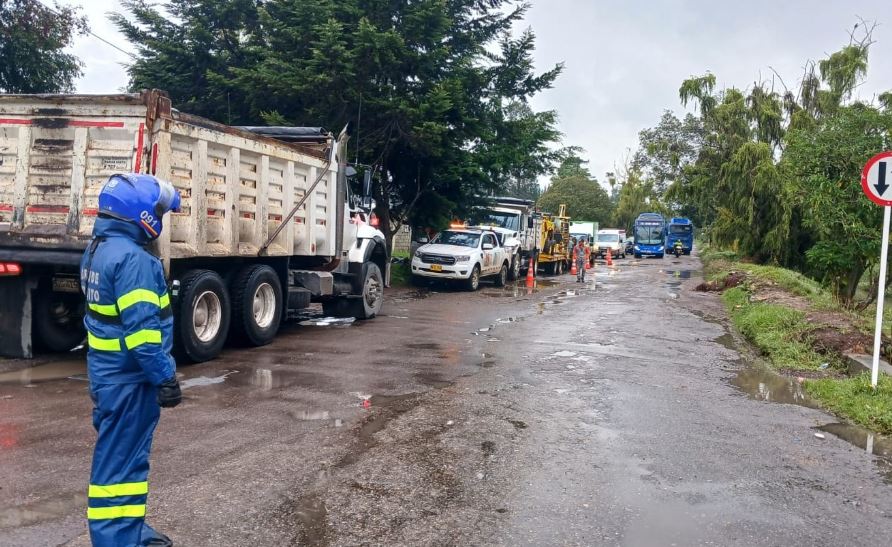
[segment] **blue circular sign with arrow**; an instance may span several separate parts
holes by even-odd
[[[881,206],[892,206],[892,151],[888,151],[879,154],[873,157],[868,161],[863,169],[861,179],[862,189],[869,199]]]

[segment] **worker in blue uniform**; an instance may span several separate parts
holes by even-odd
[[[112,175],[98,196],[98,215],[93,232],[94,238],[81,259],[81,287],[86,297],[85,325],[88,332],[88,371],[93,408],[93,424],[98,436],[94,451],[88,497],[87,515],[92,543],[95,547],[172,546],[171,540],[145,523],[150,450],[161,407],[174,407],[181,401],[181,392],[175,373],[175,362],[171,355],[173,326],[169,295],[161,261],[144,247],[161,233],[163,215],[180,207],[180,196],[171,184],[145,174]]]

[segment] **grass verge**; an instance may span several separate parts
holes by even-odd
[[[766,303],[749,303],[749,292],[743,287],[735,287],[725,291],[722,297],[725,303],[735,327],[765,355],[769,357],[771,364],[779,370],[821,371],[823,363],[830,363],[834,369],[843,369],[840,359],[832,359],[816,351],[810,344],[809,333],[816,326],[806,322],[804,313],[781,305]]]
[[[805,383],[806,391],[824,406],[835,413],[882,434],[892,435],[892,378],[884,374],[880,375],[876,391],[870,386],[870,373],[864,373],[855,377],[844,379],[826,379],[810,380]]]
[[[828,310],[834,308],[832,295],[815,282],[797,273],[782,268],[741,263],[731,253],[708,253],[704,260],[708,276],[714,279],[723,279],[732,271],[747,272],[747,282],[743,285],[725,290],[722,296],[734,326],[767,357],[768,363],[780,373],[842,374],[846,370],[841,355],[829,355],[816,350],[811,332],[825,326],[806,321],[807,312],[777,303],[753,301],[752,297],[767,283],[806,300],[812,309]],[[837,415],[882,434],[892,434],[892,378],[882,373],[877,390],[871,389],[869,373],[849,378],[828,377],[805,380],[805,390],[820,404]]]
[[[390,282],[392,287],[405,287],[411,285],[411,271],[409,262],[403,263],[392,263],[390,270]]]

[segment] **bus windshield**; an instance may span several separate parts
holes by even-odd
[[[669,229],[670,233],[680,235],[690,234],[692,231],[692,225],[670,225]]]
[[[662,226],[652,225],[640,225],[635,227],[635,241],[640,244],[651,245],[659,244],[663,243],[663,231]]]

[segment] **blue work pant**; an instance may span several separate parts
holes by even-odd
[[[148,383],[131,384],[91,384],[91,396],[94,402],[93,423],[98,435],[94,451],[88,497],[88,520],[93,547],[118,547],[143,545],[155,533],[144,521],[148,491],[149,458],[154,431],[160,417],[160,408],[157,402],[158,388]]]

